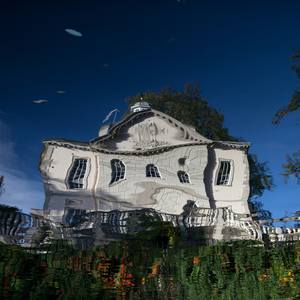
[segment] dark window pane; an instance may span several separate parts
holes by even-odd
[[[117,159],[113,159],[112,161],[111,159],[111,165],[112,171],[111,176],[111,180],[110,184],[111,184],[118,181],[122,179],[124,179],[125,175],[125,166],[123,162]]]
[[[84,179],[86,172],[87,159],[75,159],[72,166],[67,180],[67,184],[69,189],[74,189],[81,188],[81,190],[84,186]]]
[[[231,169],[231,165],[230,161],[221,161],[217,179],[217,185],[225,185],[229,184],[230,173]]]
[[[160,178],[160,175],[158,169],[155,165],[151,164],[148,164],[146,167],[146,177],[156,177]]]

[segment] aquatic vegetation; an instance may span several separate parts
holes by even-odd
[[[83,250],[76,249],[64,241],[56,241],[39,249],[26,250],[18,246],[0,244],[0,279],[2,283],[0,289],[0,299],[82,299],[86,297],[93,299],[282,299],[286,298],[297,299],[300,295],[300,265],[299,244],[293,243],[267,246],[257,242],[249,241],[240,241],[210,245],[199,245],[180,240],[168,246],[149,240],[134,239],[114,242],[104,246]]]

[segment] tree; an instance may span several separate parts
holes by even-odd
[[[179,92],[172,89],[162,89],[161,91],[157,92],[150,91],[143,94],[143,100],[149,102],[153,108],[163,112],[171,116],[185,124],[192,126],[201,134],[210,139],[228,141],[238,141],[238,139],[230,135],[228,129],[224,127],[224,116],[215,109],[210,106],[206,100],[202,98],[198,84],[186,84],[183,91]],[[254,200],[256,198],[261,196],[265,190],[269,190],[273,187],[272,178],[270,174],[266,163],[260,163],[255,155],[248,154],[250,170],[250,198]],[[140,100],[141,95],[136,95],[128,98],[127,102],[129,106]],[[262,209],[254,204],[258,202],[253,202],[253,208]]]
[[[287,155],[287,161],[284,165],[283,163],[283,167],[285,171],[283,174],[287,179],[290,176],[294,176],[297,180],[298,184],[300,181],[300,148],[299,150],[290,155]]]
[[[0,197],[3,192],[4,188],[4,176],[0,175]]]
[[[300,149],[290,155],[287,156],[287,160],[285,164],[283,164],[284,171],[283,175],[287,178],[290,176],[294,176],[297,180],[299,184],[300,180]],[[279,124],[282,119],[288,114],[292,112],[299,111],[300,109],[300,90],[296,90],[287,106],[284,107],[277,111],[273,119],[273,124]],[[297,51],[292,58],[294,63],[293,68],[295,72],[300,80],[300,51]]]

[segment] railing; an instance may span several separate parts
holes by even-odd
[[[38,237],[39,228],[46,228],[46,235],[48,239],[54,237],[64,239],[73,239],[80,236],[88,236],[96,228],[100,226],[105,235],[103,239],[110,236],[132,234],[144,229],[141,221],[148,217],[152,220],[158,220],[164,222],[169,222],[172,226],[177,227],[185,231],[195,228],[203,228],[205,234],[205,228],[209,228],[210,239],[220,240],[225,239],[224,230],[233,230],[232,238],[237,239],[268,240],[272,242],[279,241],[293,241],[300,240],[300,228],[293,228],[266,226],[264,221],[254,221],[251,215],[244,215],[235,213],[229,208],[220,208],[214,209],[193,207],[188,211],[186,211],[180,215],[175,215],[159,212],[152,209],[145,209],[129,211],[120,211],[116,210],[107,212],[100,211],[92,212],[87,212],[80,210],[66,210],[62,223],[52,221],[51,217],[35,216],[31,216],[20,212],[8,211],[0,211],[0,235],[6,237],[11,237],[7,240],[19,240],[26,244]],[[296,216],[270,220],[273,221],[298,221],[300,216]]]

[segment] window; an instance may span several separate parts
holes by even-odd
[[[183,171],[178,171],[177,174],[180,182],[183,183],[190,183],[189,175],[185,172]]]
[[[153,164],[148,164],[146,167],[146,177],[161,177],[159,173],[158,168]]]
[[[218,173],[217,181],[217,185],[228,185],[230,184],[231,166],[231,161],[227,160],[222,160],[224,161],[220,161],[220,165]]]
[[[84,180],[86,172],[87,166],[87,159],[77,158],[75,159],[74,160],[71,169],[70,169],[67,181],[67,185],[69,189],[83,189],[84,187]]]
[[[125,178],[125,166],[123,162],[122,161],[117,159],[113,159],[112,161],[111,159],[111,165],[112,171],[111,176],[111,180],[110,184],[117,182]]]

